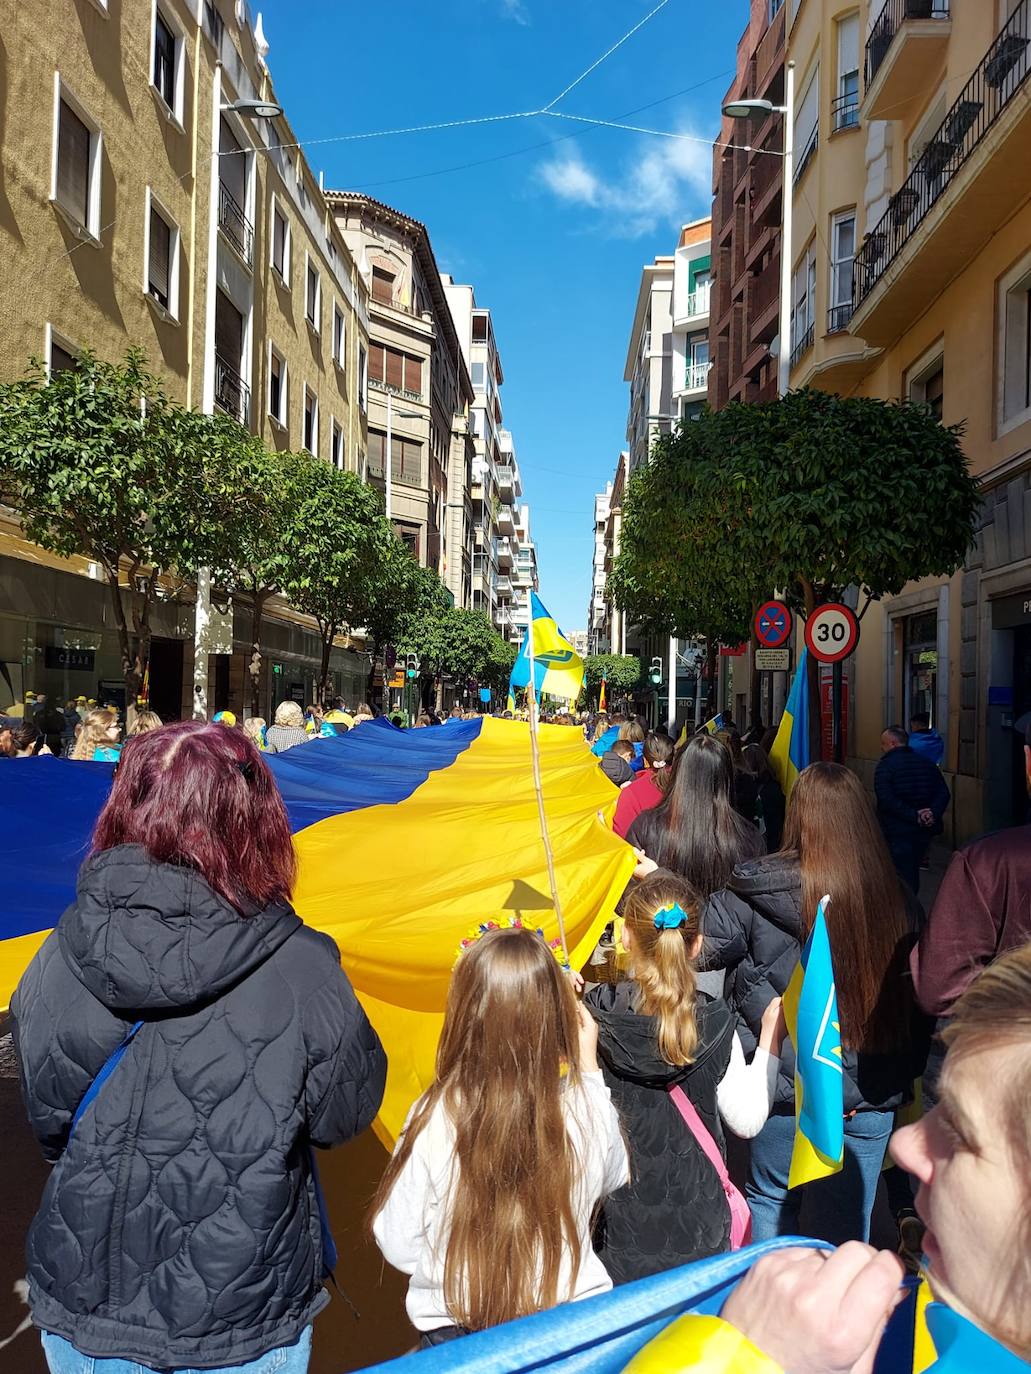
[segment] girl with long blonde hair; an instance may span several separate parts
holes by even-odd
[[[730,1008],[696,989],[695,966],[702,944],[700,923],[703,900],[687,881],[668,871],[658,870],[634,885],[624,907],[623,946],[630,960],[629,978],[616,984],[600,984],[590,990],[584,1002],[599,1023],[599,1052],[603,1073],[626,1130],[634,1167],[634,1179],[604,1201],[595,1246],[615,1283],[627,1282],[727,1250],[730,1242],[730,1213],[718,1171],[685,1112],[699,1118],[711,1144],[725,1155],[722,1123],[743,1139],[755,1136],[767,1119],[776,1084],[783,1021],[779,997],[769,1001],[754,1059],[747,1065]]]
[[[77,760],[117,761],[120,750],[119,738],[120,730],[117,713],[112,708],[102,707],[88,712],[78,734],[70,758]]]
[[[406,1307],[424,1347],[611,1288],[611,1281],[591,1245],[591,1223],[598,1201],[629,1178],[626,1146],[596,1058],[597,1028],[577,1001],[568,977],[540,933],[517,926],[489,929],[464,950],[452,975],[433,1084],[414,1105],[373,1203],[371,1229],[388,1263],[411,1276]]]

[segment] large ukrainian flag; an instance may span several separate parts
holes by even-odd
[[[584,679],[584,662],[563,634],[536,594],[531,591],[531,620],[511,674],[509,692],[530,685],[530,667],[529,652],[530,634],[533,633],[534,669],[534,685],[537,696],[543,693],[575,702],[581,691]]]
[[[820,901],[814,924],[784,995],[785,1020],[795,1051],[796,1130],[789,1175],[789,1189],[839,1171],[843,1168],[844,1144],[843,1074],[840,1025],[829,938],[825,916],[829,896]]]
[[[786,705],[770,755],[770,762],[787,798],[800,774],[810,763],[809,730],[809,691],[807,667],[808,650],[803,646]]]
[[[403,733],[382,721],[360,725],[343,737],[314,740],[283,755],[265,756],[287,805],[300,865],[294,905],[306,922],[330,934],[339,945],[343,964],[386,1049],[389,1061],[387,1090],[377,1129],[386,1142],[396,1137],[409,1107],[431,1080],[448,983],[461,938],[481,920],[520,913],[553,937],[558,933],[549,887],[532,776],[529,728],[525,723],[485,718]],[[20,975],[74,895],[77,869],[89,851],[91,831],[111,785],[112,766],[41,758],[7,761],[0,769],[0,830],[6,857],[0,887],[0,1007],[6,1007]],[[572,962],[580,968],[592,950],[634,868],[634,853],[607,828],[617,796],[575,728],[542,725],[540,739],[543,790]]]

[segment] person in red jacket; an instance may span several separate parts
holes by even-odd
[[[675,748],[673,740],[667,735],[652,732],[647,735],[644,744],[644,771],[621,791],[613,821],[613,831],[624,840],[630,827],[641,813],[658,805],[668,792],[672,776],[672,767]]]

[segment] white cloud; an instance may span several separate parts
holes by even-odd
[[[679,224],[707,210],[711,203],[712,171],[712,143],[688,127],[675,132],[692,135],[691,139],[648,136],[636,143],[636,152],[606,177],[587,162],[575,145],[539,165],[536,177],[551,193],[564,202],[603,212],[605,230],[621,236],[636,237],[651,232],[662,223]]]
[[[529,15],[522,0],[501,0],[501,7],[504,15],[519,24],[525,26],[530,24]]]

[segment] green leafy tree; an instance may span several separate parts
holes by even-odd
[[[315,618],[322,645],[318,692],[321,701],[325,699],[329,690],[331,652],[335,638],[345,627],[360,628],[368,622],[378,597],[383,594],[382,568],[393,557],[398,540],[383,513],[381,496],[353,473],[343,473],[314,456],[301,452],[296,458],[294,535],[281,589],[297,608]]]
[[[160,585],[165,595],[180,596],[202,565],[218,569],[230,559],[259,497],[253,479],[257,459],[256,442],[230,417],[204,415],[169,401],[159,381],[147,370],[142,350],[132,349],[119,364],[106,362],[85,350],[74,367],[47,378],[43,365],[34,359],[26,378],[0,387],[0,497],[18,510],[27,537],[55,554],[86,556],[101,568],[108,587],[128,702],[138,697],[150,652],[152,610]]]
[[[606,699],[609,704],[620,698],[630,696],[639,686],[641,678],[641,661],[636,655],[595,654],[587,657],[584,662],[585,672],[585,688],[588,698],[597,701],[602,679],[606,680]]]
[[[421,566],[407,546],[395,537],[393,548],[380,565],[363,625],[369,637],[371,660],[368,687],[371,696],[378,657],[388,643],[426,642],[433,622],[452,606],[451,597],[435,571]]]
[[[424,668],[439,674],[447,673],[461,679],[472,677],[500,690],[507,684],[515,658],[515,647],[505,641],[484,612],[449,606],[441,613],[420,621],[410,620],[398,645],[402,653],[418,653]]]
[[[482,686],[489,687],[497,694],[506,693],[518,651],[518,647],[495,632],[491,645],[490,657],[480,670],[478,676]]]

